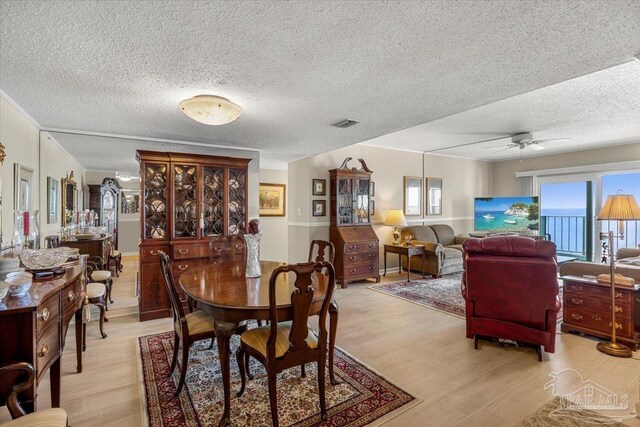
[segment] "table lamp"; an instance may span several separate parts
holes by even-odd
[[[407,226],[406,220],[402,210],[388,210],[384,223],[384,225],[391,226],[395,226],[393,233],[394,240],[394,244],[400,244],[400,233],[398,227],[401,226]]]
[[[613,356],[620,357],[632,357],[632,351],[626,346],[616,342],[616,323],[615,319],[616,315],[615,296],[615,261],[613,251],[613,241],[614,237],[618,237],[623,238],[624,232],[624,225],[623,221],[640,219],[640,208],[632,194],[617,194],[606,197],[608,198],[596,218],[598,221],[613,220],[619,221],[619,236],[615,236],[611,229],[607,233],[601,232],[600,235],[601,240],[608,236],[610,257],[610,272],[609,270],[611,289],[611,325],[612,329],[610,342],[601,342],[597,344],[597,349],[603,353]]]

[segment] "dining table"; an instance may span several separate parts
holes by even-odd
[[[224,411],[218,426],[229,425],[231,397],[230,382],[230,340],[233,335],[245,331],[247,320],[270,320],[269,285],[271,274],[275,269],[287,263],[268,261],[260,261],[262,273],[260,277],[247,277],[245,273],[246,259],[217,263],[213,262],[202,266],[187,269],[180,275],[179,283],[184,293],[196,308],[210,313],[215,322],[215,332],[223,382],[224,396]],[[295,276],[291,274],[279,274],[277,279],[276,294],[277,318],[278,322],[292,320],[293,316],[291,301],[291,295],[295,288],[294,284]],[[336,384],[333,361],[338,318],[338,305],[334,299],[329,306],[329,374],[331,383]],[[309,315],[315,315],[319,313],[325,298],[329,284],[329,276],[318,271],[312,277],[314,288],[314,296]]]

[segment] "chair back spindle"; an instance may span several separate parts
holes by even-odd
[[[335,248],[332,242],[323,240],[313,240],[310,245],[310,249],[308,259],[309,262],[313,261],[320,262],[327,261],[333,265],[335,258]]]

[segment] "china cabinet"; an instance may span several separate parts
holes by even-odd
[[[367,166],[363,159],[358,159],[362,168],[349,168],[348,163],[352,158],[347,158],[339,168],[330,170],[330,240],[334,244],[336,251],[335,265],[336,279],[345,289],[349,282],[370,278],[380,281],[379,266],[379,244],[378,239],[371,225],[371,218],[369,198],[372,172]]]
[[[248,159],[190,154],[156,152],[138,150],[137,156],[141,169],[141,190],[143,197],[141,210],[140,275],[139,291],[140,320],[148,320],[170,315],[169,297],[161,280],[158,250],[171,255],[174,277],[177,282],[181,273],[190,268],[202,265],[209,260],[209,241],[216,236],[223,237],[247,232],[247,207]]]

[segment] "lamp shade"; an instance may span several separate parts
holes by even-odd
[[[604,205],[597,216],[597,220],[616,220],[620,221],[629,220],[640,220],[640,209],[633,195],[629,194],[617,194],[608,196]]]
[[[388,210],[384,223],[384,225],[391,226],[407,226],[406,220],[402,210]]]
[[[183,112],[192,119],[201,123],[209,125],[221,125],[229,123],[237,119],[242,113],[241,107],[225,98],[212,95],[200,95],[181,101],[179,105]]]

